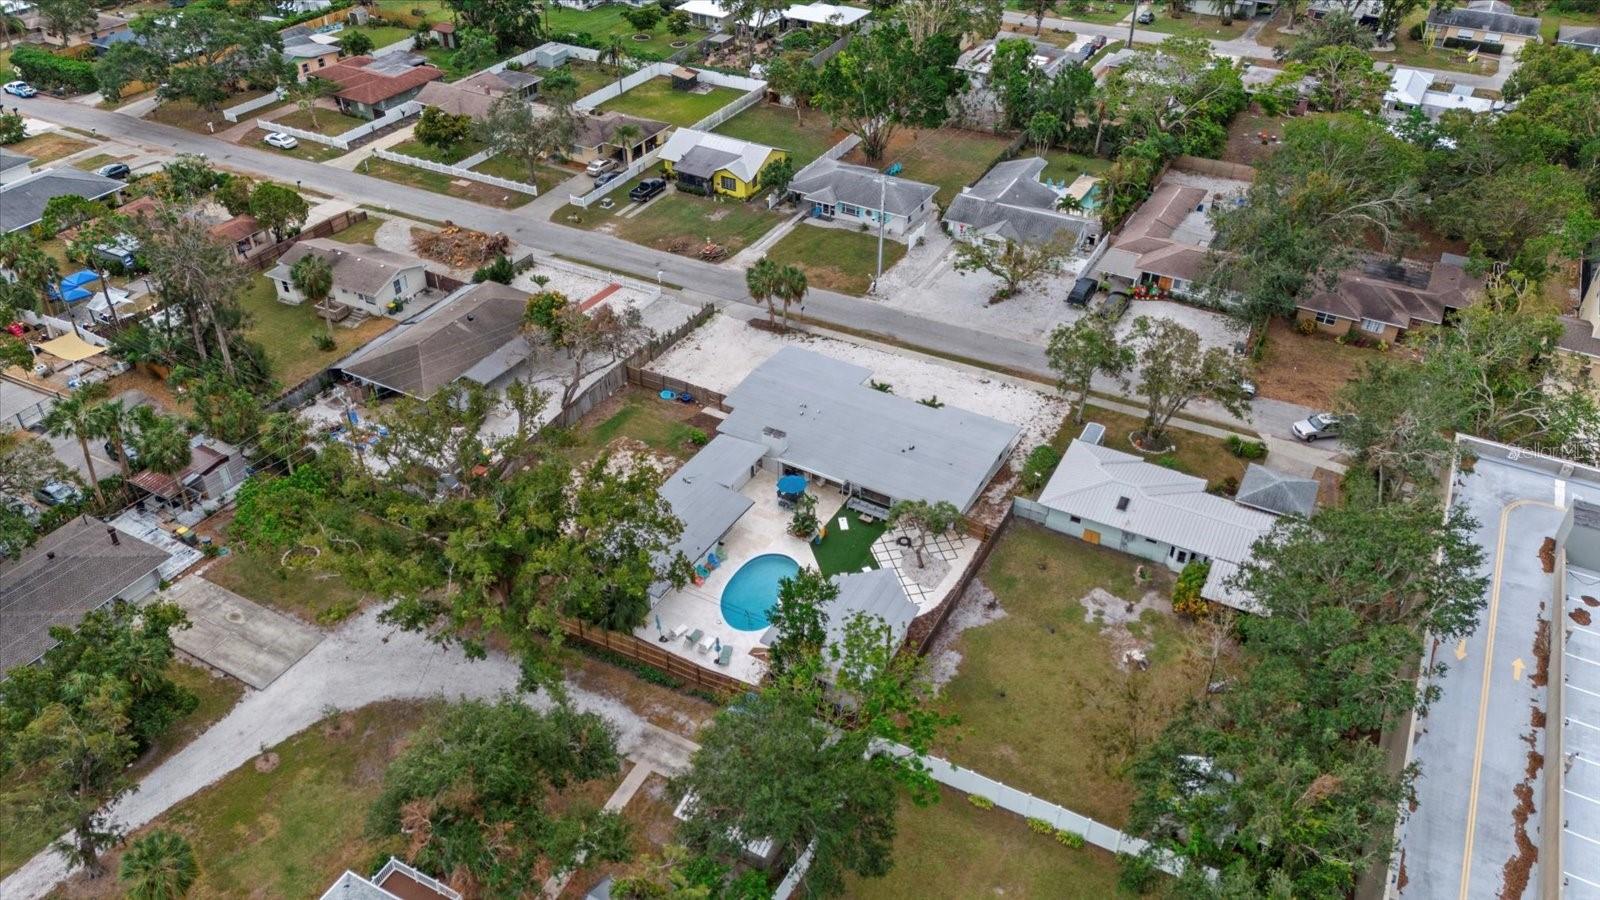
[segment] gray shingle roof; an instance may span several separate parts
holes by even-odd
[[[52,626],[75,626],[86,613],[105,604],[152,573],[169,558],[166,552],[119,530],[113,543],[106,521],[79,516],[46,535],[18,559],[0,564],[0,647],[0,677],[8,669],[34,661],[56,643],[47,633]],[[131,601],[143,598],[122,596]]]
[[[1584,47],[1600,47],[1600,26],[1563,25],[1559,27],[1556,43],[1560,45],[1570,45]]]
[[[333,283],[336,287],[362,294],[374,295],[380,292],[401,272],[422,267],[423,263],[418,259],[380,248],[347,244],[327,239],[306,239],[298,242],[284,254],[268,276],[277,280],[289,280],[289,273],[295,263],[309,255],[318,255],[327,260],[333,271]]]
[[[1070,233],[1075,241],[1098,229],[1093,221],[1057,210],[1058,194],[1038,180],[1047,163],[1043,158],[1033,157],[998,163],[985,175],[953,200],[945,215],[945,221],[960,223],[986,234],[992,234],[1008,240],[1032,243],[1046,243],[1064,232]]]
[[[1288,475],[1251,462],[1240,484],[1234,498],[1237,503],[1274,514],[1310,517],[1316,506],[1318,485],[1315,480]]]
[[[526,293],[491,281],[467,287],[434,306],[419,320],[405,324],[354,354],[340,368],[349,375],[424,400],[440,388],[464,377],[485,385],[526,358],[530,351],[520,329],[528,297]]]
[[[965,511],[976,499],[1017,440],[1020,428],[952,405],[934,408],[868,387],[870,370],[793,346],[783,348],[759,366],[725,398],[732,410],[719,429],[720,433],[775,446],[774,454],[788,464],[833,481],[849,483],[899,499],[947,500]]]
[[[0,233],[8,233],[28,227],[39,221],[48,202],[56,197],[79,196],[95,201],[121,190],[125,186],[122,182],[92,173],[67,167],[43,170],[0,188]]]
[[[809,202],[846,203],[871,210],[883,209],[894,216],[909,217],[935,196],[938,189],[933,185],[885,175],[881,186],[879,173],[869,167],[843,163],[824,157],[813,161],[798,173],[791,182],[790,189],[801,195]]]
[[[32,163],[34,158],[23,154],[15,153],[0,146],[0,172],[6,171],[19,166],[24,166]]]
[[[1464,6],[1447,10],[1431,9],[1427,18],[1428,23],[1440,27],[1473,29],[1532,38],[1539,35],[1541,22],[1539,18],[1515,14],[1509,4],[1492,0],[1476,0]]]

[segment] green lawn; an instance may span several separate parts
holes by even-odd
[[[1112,161],[1058,149],[1053,149],[1042,154],[1048,163],[1040,177],[1057,180],[1063,180],[1069,184],[1080,174],[1102,175],[1111,165]]]
[[[124,161],[125,157],[108,153],[100,153],[81,159],[74,163],[72,167],[85,171],[93,171],[107,164]]]
[[[614,111],[684,127],[693,125],[739,97],[740,92],[730,88],[714,87],[708,92],[701,93],[673,90],[671,79],[658,76],[601,105],[599,111]]]
[[[1007,23],[996,37],[1003,39],[1013,39],[1019,37],[1024,37],[1062,48],[1070,46],[1076,39],[1077,35],[1073,31],[1046,26],[1036,35],[1034,23],[1031,19],[1027,22],[1019,24]]]
[[[365,220],[331,236],[333,240],[349,244],[375,244],[375,235],[386,219],[369,213]]]
[[[748,109],[719,126],[715,132],[736,138],[788,150],[796,171],[821,155],[844,137],[844,133],[833,128],[826,114],[814,109],[805,109],[797,116],[796,110],[774,104],[762,103]]]
[[[223,115],[223,109],[265,96],[271,91],[265,90],[255,90],[235,94],[220,102],[215,110],[205,109],[188,100],[174,100],[163,102],[147,113],[143,118],[200,133],[212,133],[233,127],[237,123],[229,122]]]
[[[315,162],[320,162],[336,158],[343,155],[348,151],[332,146],[305,139],[298,139],[298,144],[294,149],[286,150],[268,145],[263,142],[267,132],[258,128],[249,132],[239,143],[252,146],[271,152]]]
[[[1154,22],[1137,26],[1138,30],[1155,32],[1184,37],[1196,37],[1208,40],[1227,40],[1239,37],[1249,26],[1250,20],[1236,17],[1228,26],[1223,26],[1219,17],[1187,12],[1180,18],[1173,18],[1165,6],[1157,11]]]
[[[348,587],[340,576],[309,568],[280,565],[276,556],[235,551],[205,571],[205,579],[259,603],[316,624],[333,625],[354,613],[364,598],[363,594]]]
[[[1541,20],[1541,35],[1545,43],[1554,44],[1558,37],[1560,27],[1566,25],[1589,27],[1600,25],[1600,12],[1591,12],[1569,11],[1550,8],[1545,8],[1537,12],[1518,10],[1521,14],[1538,16]]]
[[[865,567],[878,568],[870,552],[871,545],[886,531],[886,525],[881,519],[870,524],[862,523],[859,513],[852,509],[844,509],[830,519],[821,523],[826,530],[826,538],[810,545],[820,571],[825,575],[858,572]],[[839,518],[845,518],[849,524],[848,531],[839,527]]]
[[[349,27],[339,32],[340,35],[353,32],[357,32],[365,34],[371,39],[375,50],[383,48],[412,36],[413,30],[398,26],[376,25]]]
[[[870,287],[876,271],[879,241],[876,233],[813,225],[803,221],[771,247],[765,255],[781,264],[795,264],[804,271],[811,287],[863,296]],[[906,245],[886,236],[883,241],[883,268],[886,272],[906,254]]]
[[[927,898],[1043,898],[1058,897],[1105,898],[1135,896],[1117,888],[1118,864],[1113,854],[1091,846],[1075,849],[1062,846],[1050,836],[1032,833],[1022,817],[1001,809],[980,810],[958,791],[941,787],[938,803],[923,808],[903,799],[897,819],[892,869],[885,877],[872,879],[850,877],[844,894],[854,900],[923,900]]]
[[[529,181],[529,174],[526,166],[522,161],[508,157],[496,155],[473,167],[474,171],[525,183]],[[554,165],[540,163],[536,168],[536,174],[533,183],[542,195],[573,177],[577,173]]]
[[[467,179],[458,179],[451,176],[381,159],[373,156],[363,161],[358,169],[361,173],[386,180],[501,208],[513,208],[524,205],[534,198],[528,194],[512,191]]]
[[[315,112],[314,121],[311,110],[296,109],[274,116],[270,121],[283,125],[331,137],[337,136],[352,129],[369,124],[367,120],[342,113],[335,110],[319,108]]]
[[[130,770],[130,775],[137,780],[223,717],[241,697],[245,687],[233,679],[213,677],[202,668],[175,661],[168,666],[168,675],[177,685],[195,694],[199,702],[195,710],[177,721]],[[33,790],[31,785],[13,776],[0,780],[0,834],[6,837],[0,841],[0,877],[9,874],[67,830],[68,824],[62,816],[40,816],[27,808]]]
[[[1200,628],[1151,609],[1127,629],[1135,637],[1152,643],[1149,672],[1125,675],[1117,669],[1112,642],[1100,633],[1101,624],[1087,622],[1081,599],[1098,587],[1132,603],[1143,595],[1134,573],[1142,563],[1158,578],[1150,587],[1166,595],[1171,580],[1165,568],[1018,520],[1005,531],[978,577],[995,595],[1005,616],[961,633],[953,647],[962,656],[956,676],[944,689],[945,706],[961,720],[940,749],[954,762],[1118,828],[1126,822],[1133,795],[1132,785],[1120,772],[1121,757],[1112,749],[1123,739],[1121,728],[1132,711],[1125,707],[1124,678],[1143,688],[1134,704],[1143,734],[1150,736],[1200,686],[1208,670],[1200,652],[1205,641]]]
[[[631,386],[581,420],[573,431],[575,454],[582,459],[590,459],[620,439],[638,441],[659,452],[685,460],[697,452],[706,434],[686,422],[699,408],[662,400],[649,390]]]
[[[637,208],[627,200],[627,192],[644,177],[660,177],[661,169],[657,165],[611,193],[616,202],[614,209],[606,210],[596,205],[584,209],[568,204],[558,210],[551,220],[589,230],[599,230],[645,246],[691,255],[707,240],[725,247],[729,256],[758,240],[786,217],[768,209],[761,203],[709,198],[670,190],[650,203],[641,213],[627,217],[623,215]]]
[[[240,307],[250,316],[251,324],[246,333],[249,338],[263,345],[274,376],[285,390],[295,386],[393,326],[392,320],[381,316],[370,318],[355,329],[335,325],[332,330],[336,346],[332,351],[320,351],[315,344],[315,335],[326,333],[326,325],[313,311],[311,304],[292,305],[278,302],[273,282],[264,276],[252,277],[238,297]]]
[[[882,158],[876,161],[868,160],[859,147],[844,157],[844,161],[883,170],[895,163],[901,164],[900,177],[936,185],[939,189],[935,199],[942,209],[966,186],[979,178],[1002,156],[1009,142],[1007,137],[990,133],[948,128],[925,130],[901,128],[894,133]]]
[[[1413,13],[1397,28],[1395,49],[1386,51],[1372,50],[1369,54],[1379,63],[1457,72],[1488,74],[1497,70],[1499,58],[1489,54],[1480,54],[1476,62],[1467,62],[1467,51],[1444,49],[1434,50],[1422,41],[1410,39],[1409,33],[1412,26],[1424,22],[1427,15],[1427,7]]]
[[[620,79],[619,73],[609,65],[574,58],[568,60],[564,67],[577,81],[577,96],[581,98]]]
[[[389,149],[394,152],[437,163],[452,165],[483,150],[485,146],[481,141],[471,138],[466,138],[449,147],[443,148],[436,147],[415,139],[403,142]]]
[[[552,4],[547,7],[546,17],[551,32],[558,35],[569,32],[589,35],[599,40],[602,47],[613,33],[624,38],[623,45],[631,51],[644,51],[644,55],[652,59],[665,58],[678,50],[671,45],[676,42],[692,42],[699,39],[703,33],[693,30],[680,39],[670,34],[663,23],[658,24],[646,41],[634,40],[637,30],[627,23],[622,14],[628,7],[622,4],[607,4],[592,10],[578,10]]]
[[[454,21],[452,11],[444,0],[377,0],[378,11],[387,19],[394,19],[401,16],[409,17],[414,10],[422,10],[424,19],[431,23]]]
[[[1047,12],[1046,16],[1072,21],[1102,24],[1113,24],[1123,21],[1133,10],[1134,4],[1130,2],[1111,2],[1111,0],[1095,0],[1091,3],[1085,3],[1082,8],[1074,8],[1071,3],[1059,3],[1053,12]],[[1008,0],[1007,6],[1011,9],[1031,14],[1023,0]],[[1032,19],[1027,23],[1031,32]]]

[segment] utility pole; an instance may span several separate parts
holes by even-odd
[[[887,215],[885,207],[886,201],[886,175],[880,171],[879,175],[880,189],[880,204],[877,212],[879,224],[877,250],[876,272],[872,287],[874,293],[878,292],[880,282],[883,270],[883,258],[884,238]]]

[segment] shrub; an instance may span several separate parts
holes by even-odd
[[[1030,452],[1025,462],[1021,479],[1023,488],[1030,492],[1041,489],[1060,462],[1062,456],[1052,446],[1042,445]]]
[[[27,137],[24,119],[19,113],[0,113],[0,145],[6,145],[19,142]]]
[[[487,281],[491,281],[503,284],[510,284],[516,273],[515,268],[509,258],[504,255],[500,255],[488,265],[480,268],[475,271],[472,279],[474,283],[481,283]]]
[[[1237,457],[1247,460],[1258,460],[1264,458],[1267,454],[1267,448],[1264,442],[1243,439],[1236,435],[1229,435],[1225,443],[1230,453]]]
[[[1074,831],[1063,829],[1056,829],[1053,834],[1057,842],[1067,847],[1074,849],[1080,849],[1084,847],[1085,843],[1085,839],[1083,835]]]
[[[325,352],[331,352],[335,350],[337,346],[335,339],[325,333],[320,332],[315,335],[313,339],[315,347],[320,351]]]
[[[22,73],[23,78],[37,86],[68,91],[75,93],[87,93],[99,89],[94,65],[89,62],[63,57],[37,47],[21,46],[12,51],[11,64]]]
[[[1054,826],[1049,822],[1043,819],[1031,817],[1027,819],[1027,823],[1031,831],[1040,834],[1053,834],[1055,830]]]
[[[691,446],[701,447],[705,446],[709,440],[707,433],[701,429],[691,427],[686,434],[686,440]]]
[[[1155,884],[1157,877],[1157,870],[1152,859],[1144,854],[1136,855],[1123,853],[1118,855],[1120,866],[1118,882],[1120,887],[1125,890],[1139,894],[1147,893]]]
[[[1413,41],[1419,41],[1423,38],[1424,26],[1423,22],[1419,22],[1414,24],[1408,29],[1407,34],[1408,38]]]
[[[1312,319],[1306,319],[1298,320],[1295,325],[1295,330],[1300,334],[1306,336],[1313,335],[1317,330],[1317,323]]]
[[[975,794],[968,794],[967,797],[969,802],[974,806],[980,809],[987,810],[994,808],[994,803],[990,798]]]
[[[1207,602],[1201,597],[1201,591],[1210,571],[1210,562],[1190,561],[1180,573],[1174,584],[1172,595],[1172,605],[1174,613],[1200,619],[1209,609]]]

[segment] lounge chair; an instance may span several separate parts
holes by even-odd
[[[685,623],[681,623],[670,631],[668,636],[672,640],[678,640],[688,633],[690,627]]]
[[[685,639],[689,644],[698,644],[705,636],[702,629],[697,628],[688,633]]]
[[[710,651],[715,644],[715,640],[713,636],[707,634],[700,639],[697,645],[698,649],[701,653],[706,653]]]
[[[719,666],[726,667],[730,665],[733,652],[731,645],[724,645],[720,653],[714,662]]]
[[[707,554],[706,563],[708,568],[715,570],[722,562],[715,552]]]

